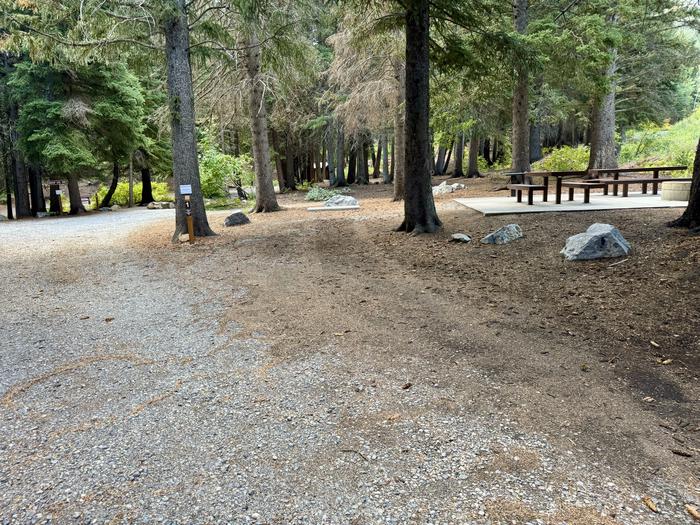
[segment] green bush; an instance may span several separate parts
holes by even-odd
[[[129,185],[127,181],[118,183],[114,194],[109,205],[117,204],[121,206],[128,206],[129,194]],[[167,184],[163,182],[152,182],[152,188],[154,200],[162,202],[165,201],[173,202],[174,198]],[[142,182],[134,183],[134,203],[137,204],[141,201],[142,191]],[[100,203],[102,202],[108,191],[108,187],[102,184],[97,192]]]
[[[236,157],[222,153],[215,147],[209,139],[205,138],[200,144],[200,177],[202,192],[205,198],[228,198],[228,185],[234,185],[236,179],[240,179],[242,186],[252,186],[254,181],[253,162],[252,158],[246,154]]]
[[[590,147],[582,145],[575,148],[568,146],[554,149],[542,159],[532,164],[532,170],[545,171],[581,171],[586,169],[588,165],[590,153]]]
[[[329,199],[334,196],[349,192],[348,188],[331,189],[327,189],[322,187],[316,186],[312,186],[308,191],[306,195],[306,200],[311,201],[324,201]]]
[[[232,198],[234,199],[223,197],[225,198],[220,198],[208,199],[205,203],[205,208],[208,210],[223,210],[235,208],[241,208],[243,204],[239,198]],[[252,204],[249,200],[246,204]]]

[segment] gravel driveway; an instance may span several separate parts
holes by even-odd
[[[236,303],[255,307],[253,285],[241,277],[225,252],[191,257],[187,247],[155,252],[133,244],[129,234],[171,218],[172,211],[135,210],[60,219],[0,224],[0,278],[7,297],[0,314],[3,338],[0,392],[0,523],[300,523],[310,524],[421,523],[630,525],[643,524],[693,524],[683,505],[695,496],[667,477],[650,475],[642,481],[612,469],[600,450],[554,442],[544,433],[522,428],[510,415],[516,408],[505,393],[503,379],[459,359],[459,382],[445,381],[427,350],[388,358],[363,345],[350,349],[328,341],[310,348],[300,339],[298,355],[281,357],[264,333],[244,327],[242,319],[221,316]],[[256,265],[254,239],[234,264]],[[658,515],[641,503],[651,486]],[[611,393],[609,411],[624,410],[616,395]],[[312,334],[314,324],[302,316],[299,322]],[[267,310],[272,327],[277,314]]]

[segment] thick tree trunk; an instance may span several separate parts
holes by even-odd
[[[369,144],[367,139],[363,139],[360,144],[360,154],[358,158],[358,164],[357,183],[365,185],[369,183],[369,171],[368,164],[370,160],[369,155]]]
[[[336,158],[337,162],[336,167],[336,174],[334,184],[337,187],[342,187],[347,185],[345,177],[345,146],[344,133],[342,129],[339,129],[338,132],[336,148]]]
[[[699,139],[696,149],[693,171],[693,177],[691,185],[690,197],[687,208],[681,217],[669,223],[669,226],[676,227],[686,227],[691,229],[700,233],[700,141]]]
[[[456,138],[454,147],[455,151],[455,168],[452,176],[456,178],[464,176],[463,165],[464,141],[464,132],[459,132]],[[478,141],[476,141],[477,149],[478,147]]]
[[[8,219],[14,219],[13,202],[13,188],[11,164],[7,150],[5,146],[5,141],[0,141],[2,145],[3,163],[5,178],[5,188],[7,200],[6,205]]]
[[[328,164],[328,173],[329,185],[333,187],[335,180],[336,176],[335,169],[335,144],[334,129],[333,125],[329,125],[329,127],[326,139],[327,160]]]
[[[70,207],[70,214],[75,215],[83,213],[86,211],[82,203],[79,187],[79,178],[77,174],[72,174],[68,176],[68,187]]]
[[[150,168],[151,167],[145,166],[141,168],[142,193],[141,200],[139,204],[140,206],[144,206],[155,200],[153,195],[152,184],[152,178]]]
[[[109,207],[111,204],[111,199],[116,191],[120,174],[120,170],[119,165],[117,161],[113,161],[113,174],[111,183],[105,196],[101,203],[98,205],[101,207]]]
[[[172,242],[178,241],[180,234],[187,233],[187,227],[184,198],[180,193],[180,185],[190,185],[192,190],[190,203],[195,236],[215,235],[208,224],[200,182],[195,125],[194,99],[192,83],[192,75],[189,52],[190,44],[186,0],[174,0],[170,3],[174,9],[169,18],[164,22],[168,99],[171,121],[173,173],[176,201],[176,224]]]
[[[406,66],[405,157],[406,161],[405,170],[404,220],[397,230],[415,234],[436,232],[442,225],[437,215],[432,194],[430,166],[432,155],[428,155],[430,147],[429,132],[429,35],[430,25],[428,0],[411,0],[406,6]]]
[[[397,82],[397,101],[394,113],[395,152],[394,157],[395,162],[394,175],[394,188],[393,201],[398,201],[404,199],[405,164],[406,154],[405,135],[406,131],[405,126],[405,103],[406,73],[405,64],[401,63],[395,66],[395,74]]]
[[[611,62],[605,73],[608,84],[608,90],[603,96],[594,100],[591,123],[591,145],[588,169],[595,169],[607,168],[612,169],[617,168],[617,156],[615,140],[615,129],[616,125],[615,114],[615,100],[616,82],[615,77],[617,69],[617,52],[613,49]]]
[[[246,48],[246,67],[250,84],[249,105],[253,155],[254,155],[256,203],[253,212],[271,212],[279,210],[279,206],[277,202],[271,175],[268,137],[267,114],[264,98],[263,86],[261,78],[261,50],[257,35],[253,32],[248,38],[245,44]]]
[[[434,175],[440,175],[444,174],[445,169],[446,148],[442,146],[438,146],[438,151],[437,156],[435,162],[435,170]]]
[[[46,204],[43,192],[41,172],[37,167],[29,165],[29,181],[31,196],[31,211],[33,216],[37,216],[38,213],[46,213]]]
[[[16,148],[13,149],[14,163],[14,182],[15,204],[15,218],[29,217],[32,215],[30,205],[28,185],[27,167],[21,154]]]
[[[522,63],[517,63],[515,70],[516,81],[512,109],[512,170],[516,172],[526,172],[530,170],[530,155],[528,109],[528,67]],[[515,0],[513,4],[515,29],[520,34],[526,34],[528,19],[528,0]]]
[[[487,136],[483,142],[483,156],[486,161],[489,168],[492,164],[491,157],[491,149],[490,140]]]
[[[476,178],[482,176],[478,169],[479,139],[473,133],[469,142],[469,150],[468,163],[467,178]]]

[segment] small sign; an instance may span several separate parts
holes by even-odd
[[[192,186],[188,184],[189,185],[180,185],[180,194],[183,195],[191,195],[192,193]]]
[[[59,196],[62,195],[63,195],[63,191],[61,190],[55,190],[55,195]]]

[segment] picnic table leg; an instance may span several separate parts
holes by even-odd
[[[615,184],[613,190],[613,194],[614,196],[618,196],[618,186],[619,185]],[[614,175],[613,173],[613,178],[615,181],[619,180],[619,175],[620,174],[616,173]]]
[[[543,180],[544,189],[543,192],[543,202],[547,202],[548,200],[548,181],[549,177],[544,175]]]
[[[647,183],[645,182],[646,183],[642,183],[642,194],[646,194],[647,192]]]
[[[586,187],[585,189],[584,187],[584,204],[586,204],[590,202],[590,188]]]
[[[533,198],[534,192],[533,188],[528,188],[528,205],[533,205]]]
[[[518,189],[517,192],[517,202],[520,203],[522,202],[522,190]]]
[[[623,186],[623,192],[622,197],[628,197],[628,195],[629,183],[624,183]]]
[[[562,183],[562,179],[561,177],[557,177],[556,184],[556,204],[561,204]]]
[[[609,188],[607,184],[605,184],[603,191],[603,193],[606,197],[609,193]]]
[[[572,201],[574,200],[574,188],[572,187],[568,189],[569,199],[567,200]]]
[[[652,185],[652,191],[653,195],[657,195],[658,193],[658,183],[656,182],[655,181]],[[653,174],[653,178],[655,179],[659,178],[659,170],[654,170]]]

